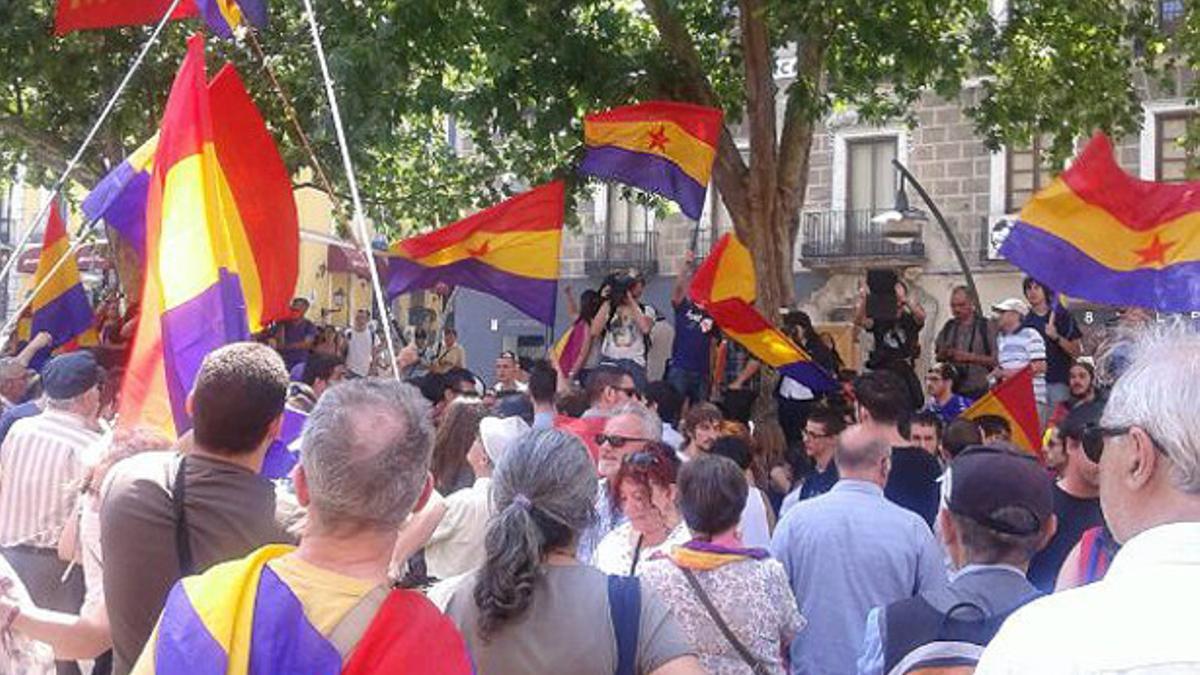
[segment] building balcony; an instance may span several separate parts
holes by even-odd
[[[598,234],[587,234],[585,240],[585,273],[589,276],[604,276],[618,270],[636,269],[646,275],[653,275],[658,273],[657,232],[611,232]]]
[[[925,246],[920,238],[905,244],[893,243],[884,238],[881,225],[871,222],[876,212],[863,210],[849,211],[809,211],[801,214],[802,243],[800,249],[800,256],[805,265],[811,267],[830,267],[868,265],[873,264],[916,263],[925,260]]]

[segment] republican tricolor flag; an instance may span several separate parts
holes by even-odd
[[[55,18],[55,35],[62,35],[78,30],[98,29],[121,26],[157,23],[171,6],[173,0],[58,0]],[[181,0],[171,14],[171,19],[181,19],[200,16],[214,33],[223,38],[231,38],[236,27],[248,22],[260,28],[265,26],[267,21],[267,9],[265,0]]]
[[[756,276],[751,254],[732,232],[720,239],[705,261],[695,272],[689,293],[694,302],[709,313],[723,333],[746,349],[753,357],[816,392],[832,391],[838,386],[832,375],[811,359],[810,355],[792,341],[757,311],[753,305],[756,295]]]
[[[1040,421],[1033,386],[1032,367],[1026,367],[1011,377],[1001,382],[959,415],[962,419],[973,420],[986,416],[994,416],[1002,418],[1008,422],[1013,445],[1027,452],[1040,455],[1042,444],[1042,438],[1040,434]]]
[[[44,331],[52,336],[51,350],[97,345],[93,311],[85,290],[82,285],[74,252],[68,256],[70,245],[61,211],[61,204],[56,200],[50,209],[37,268],[32,283],[34,289],[46,283],[35,295],[31,304],[30,338]]]
[[[146,221],[146,256],[141,316],[121,396],[121,424],[145,424],[169,432],[181,432],[191,426],[184,405],[204,356],[222,345],[245,339],[271,316],[281,316],[296,282],[298,227],[287,174],[262,121],[232,68],[224,70],[210,86],[206,85],[203,37],[194,36],[170,93],[159,134],[148,191]]]
[[[667,101],[653,101],[588,115],[583,123],[586,153],[579,167],[580,173],[623,183],[660,195],[677,203],[685,215],[695,221],[701,217],[722,127],[723,114],[721,110],[692,104]]]

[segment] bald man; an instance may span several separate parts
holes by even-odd
[[[858,425],[843,431],[833,457],[841,478],[828,493],[803,502],[788,511],[777,527],[771,544],[772,554],[783,564],[808,625],[791,644],[791,673],[854,672],[862,644],[866,617],[871,609],[911,597],[916,593],[946,586],[947,580],[942,555],[927,524],[920,516],[887,500],[883,492],[891,466],[891,449],[888,437],[873,427]]]

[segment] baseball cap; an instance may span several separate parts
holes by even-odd
[[[950,512],[967,517],[997,532],[1020,536],[1038,533],[1053,513],[1053,490],[1050,477],[1032,456],[1005,449],[986,446],[971,446],[953,460],[942,479],[943,503]]]
[[[1024,300],[1013,297],[992,305],[993,312],[998,313],[1008,311],[1012,311],[1017,312],[1022,315],[1028,314],[1029,310],[1028,304]]]
[[[502,418],[489,416],[484,418],[480,421],[479,434],[485,452],[491,461],[493,465],[498,464],[503,456],[515,441],[531,429],[521,417],[512,417]]]
[[[80,351],[53,357],[42,370],[42,381],[45,392],[51,399],[66,400],[79,396],[101,382],[104,372],[90,352]]]
[[[1081,441],[1087,428],[1099,425],[1105,406],[1105,402],[1099,399],[1078,405],[1072,409],[1058,426],[1061,437]]]

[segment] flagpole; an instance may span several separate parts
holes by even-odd
[[[387,303],[379,276],[366,226],[365,218],[356,179],[330,72],[321,40],[316,16],[311,0],[303,0],[327,95],[331,110],[342,159],[350,190],[354,213],[353,220],[360,243],[367,257],[374,293],[382,321],[386,327],[390,325]],[[397,354],[390,330],[385,330],[384,335],[392,366],[391,371],[397,380],[401,379],[397,363]]]
[[[41,281],[26,297],[15,312],[7,319],[0,330],[0,339],[7,339],[22,315],[32,304],[38,295],[54,278],[58,271],[68,260],[72,260],[76,252],[95,235],[94,225],[100,220],[96,219],[87,222],[81,229],[80,234],[68,249],[64,255],[60,257]]]
[[[75,153],[69,161],[66,168],[50,189],[51,195],[32,222],[39,223],[47,214],[57,195],[62,189],[70,175],[77,167],[83,155],[90,146],[99,130],[113,110],[117,101],[157,40],[166,24],[182,0],[173,0],[127,71]],[[14,248],[10,258],[0,270],[0,283],[10,274],[20,254],[31,238],[36,227],[31,225]]]

